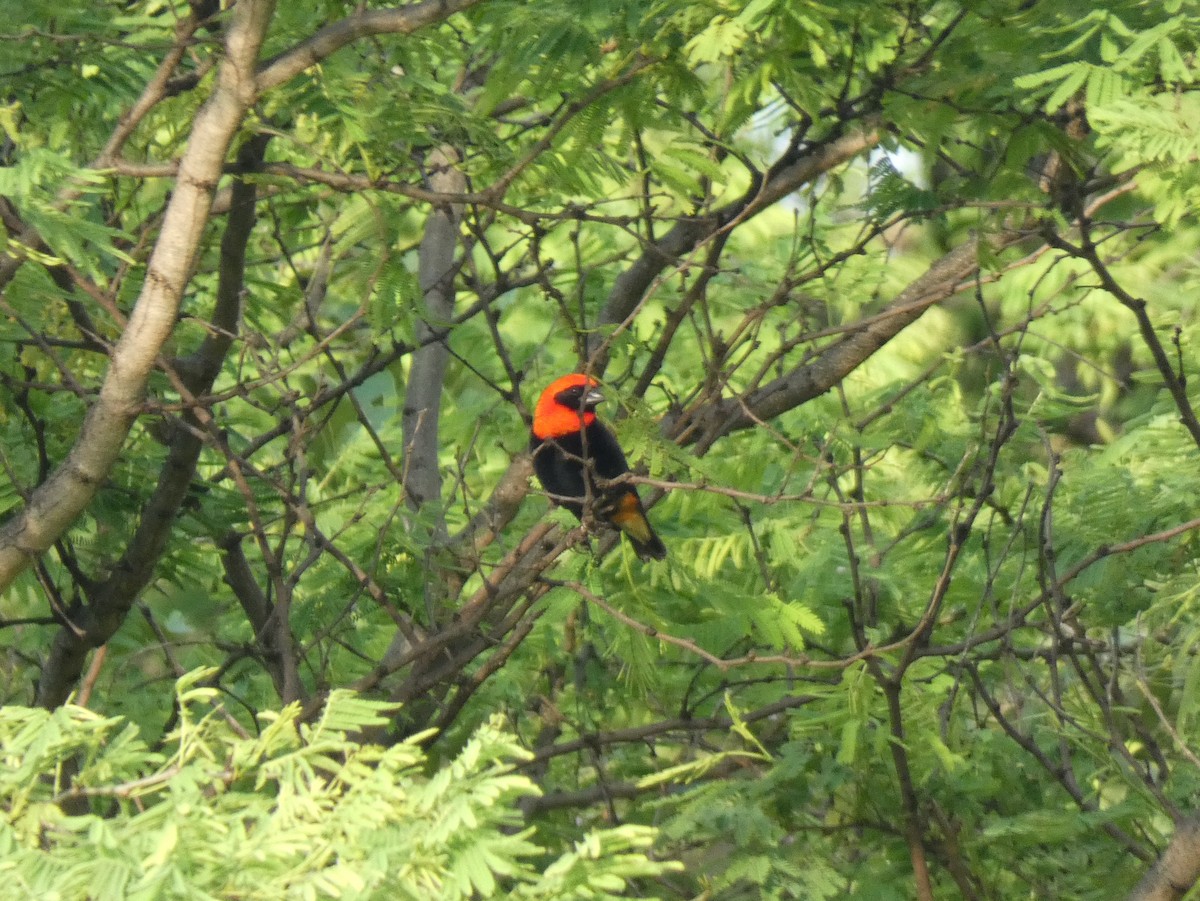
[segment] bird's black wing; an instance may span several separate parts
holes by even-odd
[[[615,479],[628,472],[629,467],[624,454],[614,434],[605,426],[597,420],[590,424],[584,431],[586,442],[586,456],[594,462],[595,473],[602,479]]]
[[[650,524],[635,486],[628,483],[608,488],[603,494],[597,514],[627,535],[639,557],[643,559],[664,559],[667,553],[666,548]],[[586,430],[588,456],[594,461],[596,475],[604,479],[616,479],[629,472],[627,461],[613,433],[597,421]]]
[[[613,433],[597,420],[580,432],[558,438],[540,440],[535,437],[531,442],[534,470],[543,487],[553,500],[579,516],[582,512],[582,502],[589,494],[603,506],[611,506],[616,497],[634,491],[631,485],[602,491],[595,483],[597,477],[602,480],[616,479],[630,471],[626,459]]]
[[[582,510],[581,503],[568,500],[572,498],[583,499],[587,494],[584,480],[583,449],[580,435],[576,434],[557,439],[542,440],[535,438],[530,442],[534,469],[540,483],[553,500],[580,517]]]

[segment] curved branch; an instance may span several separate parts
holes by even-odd
[[[599,321],[601,326],[621,324],[633,314],[660,273],[719,233],[761,212],[779,200],[820,176],[877,145],[881,135],[874,128],[834,139],[794,158],[786,157],[778,162],[764,181],[752,187],[744,196],[707,216],[682,220],[660,239],[648,245],[639,259],[616,279],[604,305]],[[606,339],[602,332],[593,338],[594,348]]]
[[[197,116],[180,166],[178,181],[165,213],[160,235],[148,263],[146,279],[127,326],[113,353],[111,368],[67,458],[34,493],[25,509],[0,529],[0,591],[5,590],[22,570],[72,524],[95,494],[115,462],[144,397],[148,378],[175,324],[182,293],[190,277],[215,190],[231,142],[256,94],[254,65],[274,9],[273,0],[247,0],[236,5],[214,91]]]
[[[1167,849],[1129,896],[1127,901],[1179,901],[1200,878],[1200,819],[1192,817],[1181,820]]]
[[[1199,448],[1200,446],[1200,422],[1188,396],[1185,373],[1176,373],[1147,311],[1147,302],[1142,298],[1132,295],[1118,282],[1102,259],[1087,229],[1085,219],[1080,246],[1076,246],[1052,232],[1047,233],[1048,243],[1074,257],[1084,260],[1100,280],[1100,286],[1133,314],[1137,322],[1139,331],[1172,398],[1180,415],[1180,421]]]
[[[972,238],[934,262],[925,273],[908,285],[882,312],[826,349],[813,361],[784,374],[746,396],[731,397],[706,407],[694,416],[683,415],[668,429],[684,444],[700,442],[705,448],[724,435],[775,417],[828,391],[931,307],[959,292],[966,281],[979,271],[979,238]],[[1007,231],[988,240],[991,251],[996,252],[1019,241],[1024,235],[1015,231]]]
[[[175,429],[155,490],[143,508],[140,521],[125,550],[107,578],[91,590],[88,607],[71,611],[72,627],[62,627],[43,666],[38,685],[37,703],[51,709],[65,702],[80,675],[88,651],[105,643],[120,628],[139,594],[150,582],[171,534],[171,527],[190,489],[203,442],[195,415],[187,414]],[[220,269],[211,331],[184,369],[181,380],[191,394],[210,391],[229,349],[240,314],[244,284],[245,252],[255,221],[256,190],[254,184],[239,180],[233,187],[234,202],[222,240]],[[268,136],[255,136],[245,146],[239,156],[249,169],[264,155]]]
[[[265,62],[258,73],[257,86],[259,91],[266,91],[298,75],[357,39],[380,34],[409,34],[425,26],[439,22],[458,12],[478,4],[482,0],[425,0],[418,3],[392,9],[362,11],[323,28],[307,40]]]

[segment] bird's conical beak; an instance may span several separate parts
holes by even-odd
[[[597,388],[592,387],[588,390],[584,397],[584,401],[585,407],[590,407],[601,403],[604,399],[603,393]]]

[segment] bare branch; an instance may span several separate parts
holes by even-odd
[[[979,239],[971,239],[944,255],[894,299],[883,313],[872,318],[821,353],[815,360],[793,369],[746,396],[726,398],[668,426],[668,433],[678,435],[682,443],[701,442],[704,448],[722,436],[772,418],[828,391],[932,306],[958,293],[978,270]],[[998,250],[1017,242],[1023,236],[1016,232],[1005,232],[990,239],[992,250]]]
[[[171,533],[171,527],[190,487],[203,442],[195,414],[189,412],[175,428],[158,483],[143,510],[138,526],[110,575],[90,591],[90,603],[69,612],[74,626],[60,629],[39,679],[38,704],[52,708],[64,702],[78,677],[88,650],[103,645],[121,626],[141,591],[150,581]],[[220,370],[239,318],[244,281],[245,251],[255,220],[256,193],[253,184],[240,180],[234,186],[234,203],[221,244],[221,261],[212,327],[181,379],[188,393],[209,391]],[[248,142],[241,155],[248,166],[264,155],[267,139],[258,136]]]
[[[875,146],[879,140],[878,131],[868,130],[832,140],[793,160],[783,160],[765,181],[753,187],[740,199],[707,216],[682,220],[660,239],[648,245],[640,258],[616,279],[604,305],[599,325],[617,325],[627,320],[637,309],[658,275],[717,234],[762,211],[781,198]],[[606,337],[601,333],[592,339],[593,352]]]
[[[175,324],[183,290],[191,276],[195,257],[229,146],[257,92],[253,68],[274,8],[273,0],[246,0],[235,7],[214,92],[196,118],[156,245],[148,263],[146,280],[124,333],[113,352],[111,368],[67,458],[33,494],[27,507],[0,529],[0,592],[7,588],[21,571],[71,525],[95,494],[115,462],[144,397],[148,379]]]
[[[323,28],[307,40],[267,61],[261,66],[257,79],[258,91],[264,92],[289,80],[356,40],[366,37],[383,34],[410,34],[426,26],[442,21],[455,13],[476,5],[482,0],[422,0],[424,1],[392,9],[364,10]]]
[[[1193,816],[1185,819],[1178,823],[1175,834],[1166,850],[1130,895],[1126,901],[1180,901],[1200,879],[1200,819]]]
[[[454,310],[454,279],[457,272],[456,258],[462,207],[448,203],[433,210],[427,222],[418,255],[418,276],[425,307],[416,335],[420,348],[413,353],[403,412],[404,487],[409,505],[415,510],[430,502],[439,503],[441,499],[439,423],[443,385],[450,353],[444,335],[439,341],[436,336],[452,321]],[[466,178],[457,167],[458,153],[445,146],[434,151],[429,159],[431,187],[444,194],[465,188]],[[436,535],[444,534],[444,521],[439,514]]]

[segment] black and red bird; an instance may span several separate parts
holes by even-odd
[[[582,519],[584,500],[590,496],[593,500],[595,516],[626,533],[640,558],[664,559],[667,550],[650,524],[635,487],[628,483],[602,487],[595,480],[614,480],[630,471],[625,456],[613,433],[596,418],[595,408],[604,398],[595,381],[584,374],[570,374],[555,380],[541,394],[534,411],[530,449],[533,455],[534,470],[543,487],[554,500]]]

